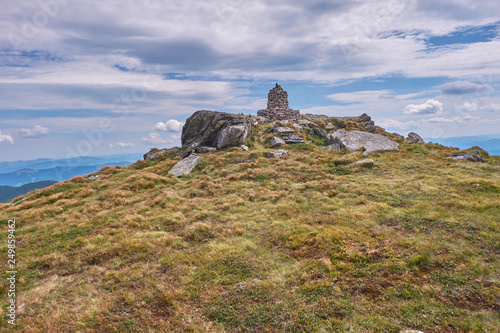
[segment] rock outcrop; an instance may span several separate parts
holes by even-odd
[[[409,143],[416,144],[423,144],[425,143],[423,139],[416,133],[414,132],[410,132],[407,137],[406,139]]]
[[[485,159],[480,155],[480,151],[476,150],[472,150],[472,151],[460,153],[453,154],[451,157],[446,157],[449,159],[457,160],[461,160],[475,162],[485,162]]]
[[[405,140],[404,136],[397,133],[392,133],[397,140],[399,140],[404,141]]]
[[[342,149],[347,149],[351,151],[355,151],[363,148],[366,150],[363,154],[365,156],[373,152],[381,152],[391,150],[399,150],[399,144],[382,135],[358,131],[351,131],[347,132],[343,130],[339,130],[328,135],[326,141],[327,144],[339,144]]]
[[[155,148],[151,149],[148,153],[144,154],[144,160],[154,160],[158,159],[161,155],[177,152],[180,148],[178,147],[172,147],[174,148],[169,148],[159,149]]]
[[[222,148],[240,146],[245,143],[246,139],[251,133],[253,122],[251,118],[241,115],[236,115],[222,112],[203,110],[195,112],[191,117],[189,117],[183,127],[181,138],[182,146],[187,148],[187,150],[200,146],[204,146]]]
[[[191,173],[193,169],[197,166],[201,159],[201,157],[195,154],[191,154],[191,155],[178,162],[168,173],[171,174],[175,175],[176,177],[180,177],[185,175]]]

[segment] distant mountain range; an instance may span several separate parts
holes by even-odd
[[[0,174],[0,185],[17,186],[21,186],[23,185],[41,181],[51,180],[59,182],[70,179],[76,176],[88,174],[98,171],[103,167],[108,166],[114,166],[116,165],[123,166],[131,164],[125,160],[120,162],[116,162],[100,165],[89,165],[65,167],[61,166],[48,169],[37,170],[29,169],[23,169],[13,172]]]
[[[4,186],[0,186],[0,203],[7,203],[11,201],[15,198],[22,195],[26,194],[32,190],[44,188],[52,185],[57,182],[50,180],[48,181],[44,181],[28,184],[18,187]]]
[[[57,167],[68,167],[98,165],[111,165],[118,162],[121,163],[126,162],[131,163],[135,162],[139,159],[142,159],[142,154],[124,154],[120,155],[114,155],[91,157],[87,156],[83,157],[63,159],[51,159],[43,158],[32,160],[28,160],[8,162],[0,162],[0,174],[14,172],[23,169],[29,169],[36,170],[49,169]]]
[[[67,180],[77,176],[88,174],[95,172],[106,166],[125,166],[135,162],[143,157],[141,154],[126,154],[122,155],[115,155],[92,157],[83,157],[64,159],[49,159],[43,158],[39,159],[8,162],[0,162],[0,203],[9,202],[16,197],[27,193],[33,190],[47,187],[55,183]]]
[[[84,157],[65,159],[42,159],[8,162],[0,162],[0,186],[3,185],[18,187],[27,184],[50,180],[59,182],[67,180],[79,175],[83,175],[95,172],[106,166],[123,166],[128,165],[142,158],[142,154],[127,154],[125,155],[116,155],[92,157]]]
[[[456,147],[460,149],[465,149],[469,148],[473,146],[478,146],[483,149],[487,151],[490,155],[500,155],[500,134],[494,134],[492,135],[482,135],[474,136],[456,137],[452,137],[437,139],[424,139],[426,142],[431,141],[436,142],[443,145],[448,146]]]

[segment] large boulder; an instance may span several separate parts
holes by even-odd
[[[187,174],[191,173],[192,171],[200,161],[201,157],[195,154],[191,154],[191,155],[187,157],[180,161],[176,164],[172,168],[168,173],[180,177]]]
[[[382,135],[358,131],[355,130],[347,132],[343,130],[339,130],[328,135],[326,141],[327,144],[333,144],[338,143],[342,149],[347,149],[351,151],[355,151],[363,148],[366,150],[363,154],[365,156],[373,152],[381,152],[389,150],[399,150],[399,144]]]
[[[236,124],[225,126],[219,133],[216,140],[216,147],[220,149],[222,148],[229,147],[240,146],[244,144],[251,131],[252,125],[249,125],[245,122],[241,124]]]
[[[416,133],[415,132],[411,132],[407,135],[409,136],[406,138],[407,141],[413,144],[421,144],[425,143],[423,139]]]
[[[240,146],[244,144],[252,129],[253,120],[249,117],[221,112],[204,110],[196,112],[187,119],[183,127],[181,138],[182,146],[190,149],[199,146],[205,146],[221,148]]]

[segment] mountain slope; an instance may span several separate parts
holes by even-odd
[[[40,189],[48,187],[56,183],[55,181],[48,180],[50,181],[44,181],[33,183],[28,184],[18,187],[4,186],[0,186],[0,203],[6,203],[10,201],[18,196],[26,194],[31,191],[36,189]]]
[[[289,155],[279,160],[265,158],[266,145],[271,136],[268,126],[258,126],[249,141],[250,151],[233,148],[204,154],[202,163],[188,177],[176,178],[167,173],[179,159],[171,155],[157,161],[142,161],[127,167],[103,168],[96,180],[80,177],[37,191],[18,206],[0,205],[0,218],[4,221],[15,218],[17,223],[18,255],[19,320],[17,330],[25,332],[106,332],[117,331],[156,332],[310,332],[314,331],[399,332],[404,329],[417,329],[427,332],[494,332],[500,325],[499,272],[500,232],[500,158],[487,158],[487,163],[471,163],[444,159],[456,150],[436,145],[400,145],[400,151],[369,155],[375,163],[356,164],[362,157],[360,152],[321,150],[313,144],[288,145]],[[4,310],[8,300],[3,292],[0,301]],[[1,279],[2,287],[7,287],[7,279]],[[5,227],[0,238],[6,239]]]

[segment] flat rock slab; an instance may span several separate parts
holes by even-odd
[[[372,159],[365,159],[358,161],[353,164],[362,164],[369,163],[373,163],[376,161]]]
[[[341,130],[337,131],[328,135],[326,141],[327,144],[332,144],[339,143],[341,148],[350,150],[351,151],[355,151],[364,148],[366,151],[362,154],[365,156],[373,152],[381,152],[391,150],[399,150],[399,144],[382,135],[353,130],[348,132]]]
[[[286,144],[303,143],[304,143],[304,139],[300,136],[295,133],[285,133],[287,134],[283,134],[282,137],[286,143]]]
[[[201,157],[195,154],[191,154],[191,155],[178,162],[168,173],[171,174],[175,175],[176,177],[180,177],[185,175],[191,173],[192,171],[200,161]]]

